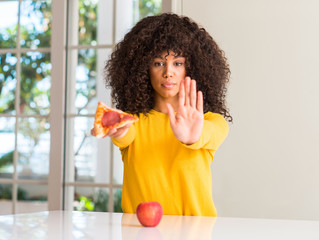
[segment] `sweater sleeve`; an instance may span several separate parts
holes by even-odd
[[[127,147],[134,141],[135,137],[135,126],[136,125],[132,124],[129,129],[125,136],[119,139],[111,138],[112,142],[121,149],[123,149]]]
[[[225,139],[228,133],[229,129],[227,122],[222,115],[216,113],[208,112],[204,115],[204,124],[203,128],[202,133],[199,140],[198,141],[194,143],[189,145],[185,144],[182,144],[186,147],[192,149],[200,149],[202,148],[216,151]]]

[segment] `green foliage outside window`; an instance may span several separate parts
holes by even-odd
[[[136,20],[139,20],[145,17],[150,16],[156,15],[161,13],[161,7],[162,1],[160,0],[139,0],[138,2],[139,6],[138,9],[139,11],[134,12],[134,14],[139,13],[139,18]]]
[[[103,212],[107,212],[108,210],[109,194],[106,190],[98,189],[100,190],[96,191],[94,195],[89,197],[83,196],[78,197],[74,204],[74,210],[81,211],[88,211]],[[122,189],[115,189],[114,192],[113,197],[114,207],[113,211],[116,212],[122,212],[121,203]]]
[[[45,196],[34,197],[30,197],[27,191],[19,187],[18,188],[17,195],[17,199],[20,201],[47,201],[47,197]],[[12,198],[12,186],[10,185],[0,185],[0,198],[2,201],[5,200],[11,200]]]

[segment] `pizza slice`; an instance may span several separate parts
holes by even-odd
[[[103,103],[102,102],[98,102],[98,104],[95,116],[94,127],[95,136],[98,138],[101,138],[105,136],[108,132],[110,128],[119,128],[124,126],[130,123],[132,123],[138,120],[139,119],[131,115],[120,110],[109,107]]]

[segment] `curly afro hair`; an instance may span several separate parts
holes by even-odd
[[[147,114],[154,106],[153,90],[150,79],[149,71],[149,67],[154,57],[160,55],[165,52],[172,51],[176,54],[185,57],[186,75],[196,80],[198,90],[203,91],[204,105],[204,113],[209,111],[221,114],[231,123],[232,119],[226,107],[226,86],[229,80],[230,70],[223,52],[218,46],[211,36],[202,28],[188,17],[167,13],[156,16],[150,16],[143,19],[136,24],[125,36],[123,40],[118,43],[106,64],[105,71],[106,86],[112,89],[112,97],[116,107],[124,111],[134,114],[142,113]]]

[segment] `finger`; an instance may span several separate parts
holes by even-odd
[[[128,128],[132,125],[132,121],[131,123],[129,123],[122,127],[124,128]]]
[[[117,128],[116,127],[116,132],[119,132],[124,130],[128,128],[129,128],[132,123],[129,123],[121,127]]]
[[[198,91],[197,96],[197,105],[196,107],[199,112],[203,113],[203,95],[202,91]]]
[[[197,102],[196,95],[196,82],[195,80],[191,80],[191,84],[190,88],[191,86],[190,93],[190,103],[191,107],[194,107],[195,109],[196,105],[196,100]]]
[[[175,113],[173,107],[172,108],[171,104],[167,103],[166,106],[167,106],[168,114],[170,121],[171,124],[174,124],[176,120],[175,115]]]
[[[179,97],[179,104],[180,106],[184,106],[185,102],[185,80],[182,80],[180,84]]]
[[[116,129],[116,131],[114,134],[113,133],[111,137],[116,138],[121,138],[125,136],[128,130],[132,124],[133,123],[129,123],[121,127]]]
[[[96,136],[96,134],[94,128],[91,129],[91,134],[92,136]]]
[[[117,131],[118,130],[114,128],[110,128],[106,135],[107,136],[113,137],[113,136]]]
[[[126,129],[122,131],[118,131],[112,135],[112,138],[119,139],[125,136],[128,130],[129,129]]]
[[[190,103],[190,78],[188,77],[186,77],[185,82],[185,105],[189,105]]]

